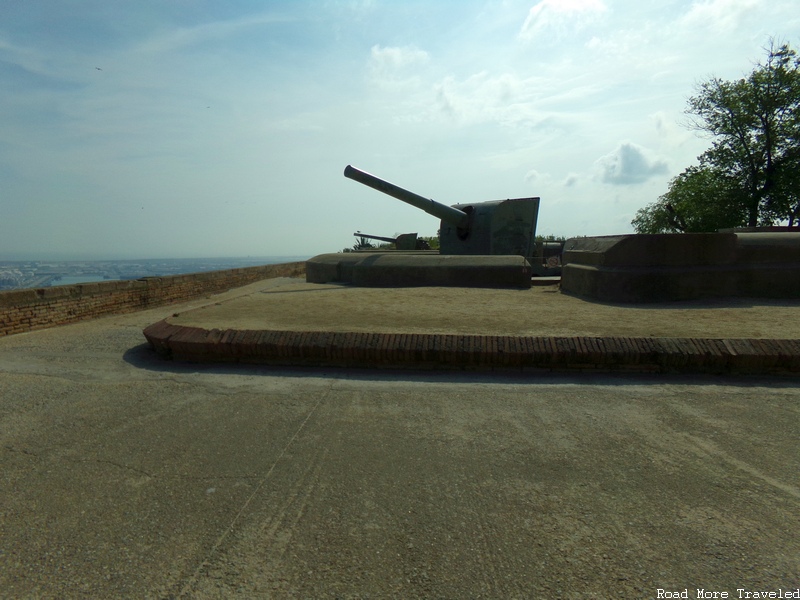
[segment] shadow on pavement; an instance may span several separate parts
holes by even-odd
[[[670,385],[721,385],[743,387],[797,388],[797,381],[760,375],[737,376],[676,374],[642,374],[613,372],[575,373],[570,372],[501,370],[486,372],[462,370],[380,369],[333,367],[295,366],[236,363],[195,363],[160,357],[146,342],[128,349],[122,357],[125,362],[136,368],[152,371],[183,374],[202,373],[206,374],[251,376],[255,375],[297,378],[309,378],[388,382],[412,381],[417,382],[444,383],[450,382],[532,386],[554,384],[565,384],[603,386]]]

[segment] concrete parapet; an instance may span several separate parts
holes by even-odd
[[[646,234],[573,238],[566,241],[562,256],[562,263],[567,263],[613,267],[668,267],[687,268],[705,265],[721,266],[733,264],[736,259],[736,236],[732,234],[703,233],[699,234]]]
[[[320,283],[339,282],[352,283],[354,265],[373,256],[384,254],[383,252],[348,252],[346,253],[330,253],[318,255],[306,261],[306,281],[310,283]]]
[[[367,287],[408,287],[431,286],[456,287],[524,288],[531,288],[531,266],[524,257],[513,255],[505,256],[485,255],[477,256],[455,255],[441,255],[433,253],[357,253],[323,254],[308,260],[306,267],[306,280],[310,283],[342,282]]]
[[[789,232],[743,233],[632,235],[569,239],[564,247],[561,289],[568,293],[608,302],[657,302],[712,297],[751,297],[800,298],[800,233]]]
[[[608,267],[571,263],[562,268],[561,291],[605,302],[643,303],[687,300],[706,297],[728,297],[737,295],[735,286],[737,275],[733,266],[715,267],[690,267],[686,268],[670,267]]]

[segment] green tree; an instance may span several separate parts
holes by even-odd
[[[638,233],[710,231],[726,227],[768,225],[787,220],[793,226],[800,217],[800,57],[787,43],[777,47],[771,41],[765,63],[758,63],[749,76],[736,81],[713,78],[697,86],[697,94],[689,99],[687,112],[691,117],[690,127],[712,138],[712,146],[699,157],[699,166],[690,167],[670,182],[669,191],[652,204],[638,211],[632,223]]]
[[[639,233],[685,233],[714,231],[721,228],[740,226],[746,217],[744,207],[746,199],[736,180],[719,170],[711,168],[689,167],[670,182],[668,192],[660,197],[657,202],[639,210],[632,222],[635,230]]]
[[[436,236],[420,236],[420,239],[426,241],[429,245],[432,250],[440,250],[440,241],[438,233]]]

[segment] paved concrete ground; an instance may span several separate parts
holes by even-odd
[[[173,313],[237,296],[241,290],[203,301],[0,338],[0,589],[3,597],[263,598],[655,598],[658,589],[723,591],[795,589],[800,585],[799,389],[796,380],[760,378],[523,377],[337,370],[272,370],[264,367],[191,365],[158,360],[144,343],[142,328]]]

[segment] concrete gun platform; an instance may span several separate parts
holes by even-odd
[[[800,300],[736,299],[675,302],[667,304],[617,305],[592,302],[564,294],[552,286],[518,290],[467,288],[364,288],[333,284],[310,284],[297,279],[284,278],[262,281],[242,289],[242,295],[188,311],[177,313],[144,329],[145,338],[162,355],[197,362],[232,362],[295,365],[409,368],[639,371],[643,372],[800,373],[800,323],[797,319]]]

